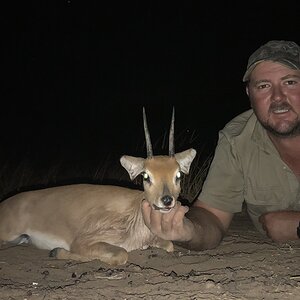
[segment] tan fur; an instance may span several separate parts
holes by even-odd
[[[142,172],[148,173],[152,183],[144,182],[144,191],[108,185],[76,184],[20,193],[7,199],[0,204],[0,243],[4,244],[8,242],[24,242],[18,238],[23,235],[28,235],[31,243],[39,248],[53,250],[51,254],[60,259],[72,259],[82,261],[87,261],[95,259],[99,259],[106,263],[113,265],[126,264],[129,252],[136,249],[144,249],[150,246],[162,248],[169,252],[173,251],[173,245],[171,241],[164,241],[159,239],[151,233],[144,223],[141,211],[141,203],[144,198],[157,208],[162,209],[162,213],[167,211],[174,206],[180,191],[180,183],[176,182],[176,175],[180,170],[188,174],[189,167],[196,154],[195,149],[189,149],[172,157],[164,156],[155,156],[151,159],[147,159],[125,156],[121,157],[121,164],[126,168],[132,180]],[[166,206],[162,202],[162,197],[167,195],[173,201]]]

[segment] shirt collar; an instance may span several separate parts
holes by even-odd
[[[251,140],[257,144],[262,150],[266,152],[266,153],[279,155],[277,150],[271,140],[267,133],[266,129],[264,128],[263,127],[257,119],[254,113],[251,118],[254,118],[254,128],[251,136]]]

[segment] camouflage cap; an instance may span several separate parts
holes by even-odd
[[[291,41],[278,40],[274,40],[266,43],[256,50],[249,58],[246,71],[243,77],[243,81],[245,82],[249,80],[249,77],[256,65],[263,61],[267,61],[268,60],[281,63],[293,69],[300,69],[300,47],[296,43]]]

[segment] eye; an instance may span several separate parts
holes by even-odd
[[[271,85],[269,85],[265,83],[261,84],[256,87],[259,89],[264,89],[269,87]]]
[[[143,180],[149,183],[150,183],[150,177],[148,173],[144,172],[142,174]]]
[[[288,80],[284,83],[287,85],[293,85],[297,84],[297,82],[291,79],[289,80]]]
[[[179,170],[176,174],[176,181],[178,181],[182,178],[182,174]]]

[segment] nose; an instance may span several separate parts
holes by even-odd
[[[162,197],[161,200],[164,206],[170,206],[172,204],[173,198],[171,197],[172,196],[166,195]]]
[[[279,102],[285,99],[285,95],[280,87],[273,87],[272,96],[271,98],[272,102]]]

